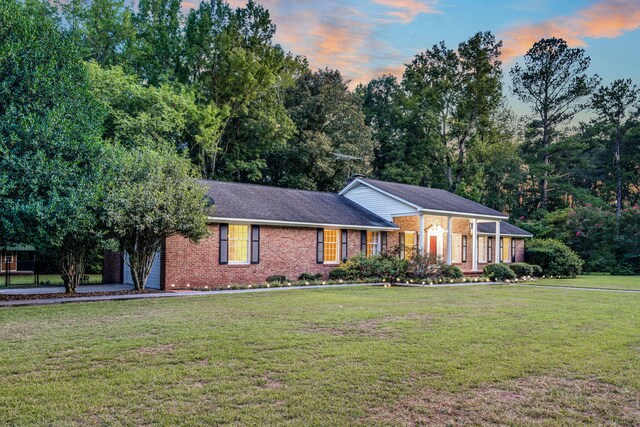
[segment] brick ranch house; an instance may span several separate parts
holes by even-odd
[[[443,190],[355,177],[338,193],[299,190],[257,185],[202,180],[216,209],[209,221],[210,236],[196,245],[179,236],[168,238],[156,258],[147,283],[148,287],[162,289],[217,287],[233,284],[263,283],[268,276],[279,274],[294,280],[302,273],[320,273],[326,278],[331,270],[350,257],[362,253],[368,256],[396,248],[400,256],[409,257],[415,251],[438,254],[449,264],[457,265],[466,274],[481,272],[484,265],[495,262],[520,262],[524,260],[524,242],[531,234],[505,221],[506,215],[465,198]],[[105,258],[105,280],[115,283],[132,283],[131,275],[121,256],[113,253]]]

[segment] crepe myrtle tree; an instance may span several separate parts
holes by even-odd
[[[195,178],[192,165],[188,160],[168,150],[162,151],[146,147],[141,147],[130,151],[122,149],[118,174],[106,196],[105,207],[107,228],[120,247],[128,256],[125,261],[131,269],[132,277],[136,290],[144,289],[155,256],[165,239],[174,235],[180,235],[196,242],[208,235],[206,220],[209,209],[204,189]]]

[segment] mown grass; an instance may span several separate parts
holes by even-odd
[[[640,336],[639,295],[632,294],[502,286],[472,286],[461,288],[393,288],[371,287],[313,290],[15,308],[0,310],[0,379],[0,425],[351,425],[535,423],[562,425],[581,423],[631,425],[640,424]]]
[[[560,286],[580,287],[589,288],[617,289],[626,290],[640,290],[640,276],[614,276],[606,274],[591,274],[587,275],[582,275],[575,278],[567,279],[551,279],[547,278],[536,281],[535,284],[539,285]]]
[[[16,287],[35,286],[35,275],[11,275],[9,278],[9,287]],[[59,274],[42,274],[38,276],[41,286],[46,286],[50,285],[57,286],[63,286],[63,281]],[[87,280],[84,284],[98,284],[102,282],[102,274],[86,274]],[[6,274],[0,274],[0,289],[6,286]]]

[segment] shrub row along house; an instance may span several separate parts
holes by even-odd
[[[444,190],[380,181],[357,176],[339,193],[317,192],[247,184],[211,181],[202,181],[215,207],[215,213],[209,219],[210,236],[196,245],[179,236],[168,238],[154,261],[146,287],[163,289],[217,287],[233,284],[263,283],[270,275],[283,275],[294,280],[302,273],[322,274],[325,278],[330,271],[348,258],[362,253],[369,256],[394,249],[400,257],[410,257],[416,252],[437,254],[448,264],[456,265],[467,274],[479,273],[484,265],[497,262],[524,262],[524,239],[532,235],[504,221],[508,217],[500,212]],[[130,274],[120,255],[112,254],[105,261],[105,279],[114,282],[132,283]]]

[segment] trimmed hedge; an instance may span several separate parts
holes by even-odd
[[[443,277],[454,279],[461,279],[464,277],[463,273],[459,267],[452,265],[445,265],[447,264],[443,265],[440,272]]]
[[[530,274],[534,277],[542,277],[543,273],[543,272],[542,268],[538,265],[533,264],[532,266],[531,264],[532,270],[532,274]]]
[[[299,281],[316,281],[321,279],[323,274],[319,273],[315,274],[309,273],[302,273],[298,278]]]
[[[576,253],[563,243],[554,239],[531,239],[525,243],[525,259],[528,263],[540,265],[545,275],[551,276],[570,277],[574,277],[581,273],[584,262]]]
[[[513,280],[517,278],[513,270],[509,268],[506,264],[489,264],[484,267],[483,271],[485,276],[490,278],[491,280],[498,281]]]
[[[267,283],[284,283],[288,281],[287,277],[283,275],[274,275],[267,277],[266,280]]]
[[[515,273],[517,277],[532,276],[533,274],[533,265],[526,263],[513,263],[508,265],[509,268]]]
[[[329,279],[333,280],[356,279],[351,274],[349,270],[343,267],[336,267],[336,268],[329,272]]]

